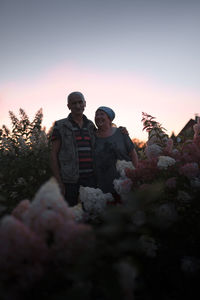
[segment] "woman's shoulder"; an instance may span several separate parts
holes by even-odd
[[[114,134],[119,131],[117,130],[120,128],[114,126],[113,128],[112,126],[112,134]]]
[[[124,129],[126,127],[120,127],[122,126],[114,128],[115,129],[115,133],[116,133],[121,136],[122,135],[123,136],[127,136],[125,135],[129,136],[128,135],[127,131],[126,133]]]
[[[123,133],[121,129],[117,127],[114,127],[112,128],[113,132],[111,136],[112,137],[115,139],[119,139],[123,137],[124,134]]]

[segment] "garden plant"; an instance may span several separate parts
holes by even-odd
[[[148,133],[148,140],[141,152],[137,168],[123,160],[116,163],[121,177],[113,182],[116,191],[121,197],[121,202],[116,203],[110,194],[104,194],[101,190],[84,187],[80,188],[79,204],[73,207],[68,206],[60,192],[58,185],[49,168],[48,158],[50,149],[49,136],[41,127],[42,115],[41,109],[36,115],[34,121],[30,122],[24,111],[20,110],[21,121],[10,112],[13,128],[11,132],[4,126],[1,130],[0,150],[1,176],[1,209],[0,238],[1,242],[0,255],[0,300],[42,299],[45,297],[51,300],[73,299],[82,300],[151,300],[156,299],[167,300],[192,299],[200,296],[199,288],[200,268],[200,198],[200,122],[194,125],[193,132],[189,138],[179,143],[168,136],[162,125],[151,116],[143,112],[142,121],[145,129]]]

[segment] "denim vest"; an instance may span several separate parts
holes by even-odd
[[[79,177],[79,164],[78,151],[75,138],[74,133],[72,129],[72,124],[69,119],[69,115],[68,117],[55,122],[54,128],[58,130],[60,134],[61,138],[61,145],[60,150],[58,156],[60,171],[61,178],[64,184],[65,183],[75,183],[78,181]],[[87,121],[87,125],[86,126],[88,130],[91,141],[92,152],[94,153],[95,134],[94,136],[95,127],[93,122],[89,120],[84,116],[84,117]]]

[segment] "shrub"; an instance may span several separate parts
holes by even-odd
[[[51,176],[51,171],[49,165],[49,149],[50,151],[49,134],[45,133],[45,128],[41,127],[43,115],[42,113],[42,109],[39,109],[31,123],[23,108],[19,110],[20,118],[19,120],[12,111],[9,111],[10,118],[12,123],[12,128],[10,131],[4,124],[0,130],[0,163],[1,167],[0,172],[0,194],[2,199],[6,199],[7,210],[9,211],[21,200],[27,197],[31,199],[41,184]]]

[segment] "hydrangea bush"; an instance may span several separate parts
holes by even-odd
[[[47,298],[54,300],[68,299],[105,300],[109,299],[130,300],[144,300],[159,299],[168,300],[191,299],[194,295],[199,296],[200,255],[200,245],[199,241],[200,231],[200,203],[199,199],[200,185],[200,124],[194,127],[194,135],[182,143],[176,144],[167,135],[164,128],[150,115],[143,113],[143,119],[144,129],[150,134],[145,149],[136,168],[129,163],[122,161],[118,161],[116,166],[120,173],[120,178],[115,180],[113,184],[122,201],[116,204],[110,194],[104,194],[101,190],[84,187],[80,188],[80,203],[73,207],[69,207],[61,195],[56,181],[52,178],[46,181],[37,191],[32,198],[24,197],[15,205],[10,213],[1,218],[0,233],[1,246],[0,251],[0,289],[1,299],[29,299],[33,300]]]

